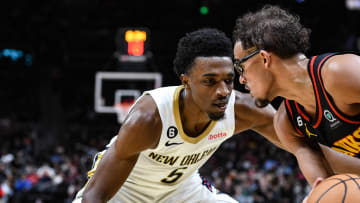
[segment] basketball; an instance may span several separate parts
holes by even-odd
[[[307,203],[351,203],[360,202],[360,176],[353,174],[339,174],[330,177],[321,182],[318,186],[315,187],[313,191],[309,195]]]

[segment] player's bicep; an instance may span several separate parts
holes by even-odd
[[[159,140],[162,128],[162,125],[159,113],[157,109],[156,105],[151,96],[147,95],[143,99],[138,102],[127,117],[119,131],[117,138],[114,144],[116,151],[117,155],[120,158],[125,159],[141,152],[147,149],[151,148],[155,148]]]
[[[109,149],[105,152],[88,184],[84,193],[88,198],[93,196],[102,200],[107,200],[112,197],[125,181],[133,168],[141,151],[154,147],[157,143],[160,136],[161,128],[161,120],[155,104],[150,96],[144,96],[136,105],[127,117],[119,131],[118,135],[115,141],[110,145]]]

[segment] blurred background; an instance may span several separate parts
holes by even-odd
[[[303,24],[312,29],[311,42],[312,46],[308,56],[325,52],[349,50],[356,51],[360,50],[360,0],[338,0],[334,1],[316,0],[200,0],[147,1],[143,0],[122,1],[116,0],[37,0],[33,1],[13,0],[1,3],[0,10],[0,170],[0,202],[71,202],[75,194],[86,181],[86,173],[91,167],[94,154],[105,146],[117,132],[120,126],[116,105],[124,108],[135,99],[138,92],[121,91],[114,96],[115,89],[139,90],[139,92],[159,86],[177,85],[181,83],[174,73],[172,67],[178,40],[186,33],[204,27],[214,27],[224,31],[230,38],[237,17],[248,11],[253,11],[260,8],[265,4],[277,4],[299,15]],[[222,191],[230,194],[240,202],[300,202],[309,188],[297,166],[296,161],[293,156],[275,147],[254,132],[245,132],[238,136],[234,136],[223,145],[201,170],[201,174]],[[120,76],[117,78],[95,77],[98,72],[116,72],[122,74],[131,73],[129,81]],[[148,73],[154,73],[161,78],[160,84],[154,79],[147,80]],[[274,100],[273,105],[277,108],[281,98]],[[236,80],[235,89],[243,90]],[[101,92],[97,96],[96,89]],[[107,106],[109,111],[103,109]]]

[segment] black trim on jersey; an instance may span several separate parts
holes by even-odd
[[[296,112],[292,112],[292,109],[295,109],[294,104],[293,106],[294,101],[285,99],[284,102],[285,107],[286,111],[287,114],[290,121],[291,121],[292,125],[297,132],[301,135],[304,135],[298,127],[297,129],[297,125],[296,120],[294,116],[294,113]]]
[[[323,54],[316,58],[315,63],[316,64],[315,69],[317,71],[315,81],[320,85],[320,89],[317,91],[319,91],[323,94],[324,98],[328,98],[327,104],[330,106],[333,111],[339,114],[347,120],[341,118],[340,119],[345,122],[350,123],[350,122],[346,121],[348,120],[352,122],[355,122],[360,124],[359,119],[360,121],[360,114],[358,115],[353,116],[349,116],[343,113],[336,105],[334,101],[332,96],[327,92],[323,82],[323,78],[321,72],[322,68],[324,67],[323,64],[331,57],[337,55],[350,54],[354,54],[360,56],[360,53],[351,51],[347,51],[345,52],[339,52],[328,54]]]
[[[360,152],[358,153],[350,149],[354,145],[360,141],[356,140],[349,140],[345,137],[352,136],[355,131],[359,129],[360,123],[360,115],[354,116],[347,116],[337,108],[330,94],[326,90],[324,86],[321,71],[324,65],[329,58],[336,55],[347,54],[355,54],[360,56],[360,53],[350,52],[340,52],[336,53],[328,53],[311,57],[307,66],[309,75],[312,82],[316,105],[316,113],[313,119],[308,115],[303,106],[292,100],[285,99],[285,106],[289,120],[290,120],[293,126],[299,134],[303,134],[305,138],[307,138],[313,143],[315,142],[323,144],[335,149],[343,153],[358,157],[360,158]]]
[[[313,150],[318,151],[321,149],[315,140],[313,140],[307,136],[306,132],[303,132],[298,126],[297,122],[298,122],[296,117],[295,119],[295,115],[297,115],[301,117],[302,119],[307,121],[297,110],[295,105],[296,103],[294,102],[296,101],[284,99],[285,104],[285,108],[290,121],[292,123],[292,127],[296,130],[297,133],[303,136],[304,140],[304,142],[308,144]],[[293,112],[292,110],[296,111],[297,112]],[[305,122],[302,124],[305,125]]]
[[[322,97],[325,98],[327,97],[330,101],[326,103],[330,106],[333,106],[335,111],[345,118],[352,121],[356,122],[360,120],[360,115],[352,116],[345,115],[342,111],[339,110],[330,94],[326,91],[324,86],[322,77],[321,72],[323,65],[329,58],[335,55],[350,54],[360,55],[358,52],[347,51],[347,52],[326,53],[318,56],[311,57],[308,66],[308,73],[311,79],[313,85],[313,89],[315,94],[316,104],[316,111],[314,119],[310,117],[300,104],[299,107],[302,111],[300,112],[296,109],[295,105],[296,101],[285,99],[285,102],[288,101],[289,105],[285,105],[286,110],[289,118],[295,127],[296,125],[296,119],[294,116],[295,112],[292,112],[293,115],[291,116],[288,108],[291,107],[290,111],[294,110],[299,114],[305,114],[310,120],[312,127],[317,128],[321,122],[322,114],[322,110],[320,98]],[[346,120],[340,118],[342,121],[347,122]],[[303,120],[305,118],[302,116]],[[316,126],[314,125],[319,124]],[[324,87],[324,92],[323,90]]]

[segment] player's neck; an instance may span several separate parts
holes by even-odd
[[[184,131],[188,136],[195,137],[199,135],[206,129],[210,122],[211,121],[206,113],[201,111],[198,106],[194,103],[190,95],[186,93],[186,92],[185,88],[180,94],[179,108],[180,112],[181,119]]]
[[[296,101],[305,107],[308,107],[308,109],[316,108],[315,98],[312,83],[309,75],[307,70],[307,66],[309,61],[303,54],[299,54],[292,58],[286,60],[282,60],[281,67],[280,71],[277,76],[278,78],[277,83],[278,89],[277,95],[286,98],[290,100],[294,100]]]

